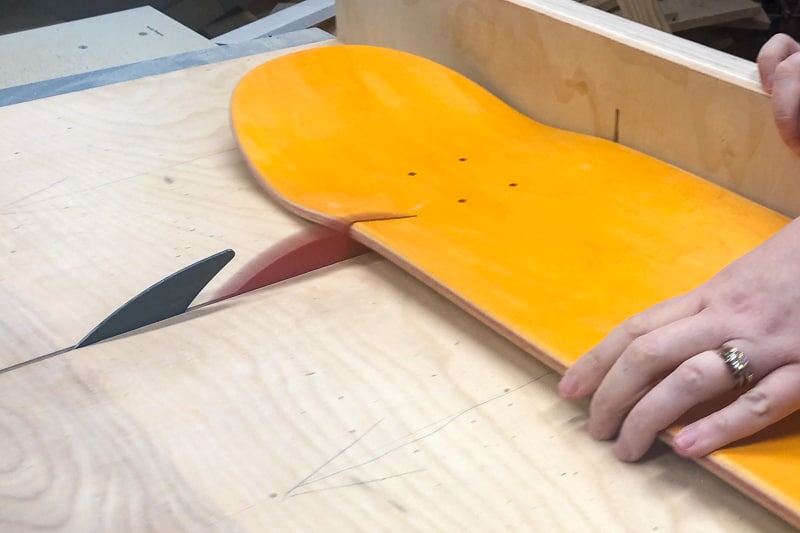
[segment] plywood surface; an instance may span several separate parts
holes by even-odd
[[[720,25],[737,21],[756,20],[766,20],[768,27],[769,20],[760,2],[749,0],[741,0],[727,1],[723,3],[691,0],[662,0],[662,13],[675,13],[674,17],[670,20],[669,25],[672,31],[676,32],[706,26]]]
[[[659,450],[648,462],[634,466],[616,463],[609,445],[585,438],[585,406],[564,402],[555,394],[556,375],[384,260],[367,256],[340,266],[203,310],[145,333],[100,344],[0,375],[0,444],[5,451],[0,472],[0,529],[12,531],[490,531],[791,531],[788,526],[691,463]]]
[[[789,215],[800,214],[800,159],[783,145],[774,127],[769,97],[760,91],[754,64],[569,0],[435,0],[424,2],[397,2],[390,0],[340,0],[337,4],[337,36],[346,43],[391,46],[437,60],[469,76],[523,112],[546,124],[619,141],[718,183]]]
[[[0,158],[4,179],[0,180],[0,368],[74,344],[114,309],[154,282],[191,263],[228,247],[240,254],[208,289],[212,290],[249,259],[306,224],[277,208],[259,189],[236,148],[229,127],[229,99],[233,86],[245,72],[267,59],[286,52],[278,51],[22,104],[0,108],[0,122],[11,126],[0,131]]]
[[[630,0],[619,0],[618,3],[620,9],[621,15],[627,18],[666,32],[670,32],[670,25],[662,8],[662,3],[655,0],[638,1]]]

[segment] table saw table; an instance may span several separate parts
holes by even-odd
[[[0,373],[0,530],[128,531],[280,531],[469,530],[790,531],[792,527],[692,462],[659,445],[641,465],[614,461],[610,444],[591,440],[585,432],[586,406],[562,401],[556,394],[557,375],[382,258],[369,254],[225,302],[205,307],[111,340]],[[237,259],[207,288],[210,293],[257,253],[308,225],[271,201],[256,184],[233,141],[227,116],[232,88],[249,69],[298,47],[236,58],[0,108],[3,177],[0,187],[0,367],[5,368],[68,347],[134,293],[185,265],[228,247],[237,250]],[[336,46],[333,40],[300,46]]]

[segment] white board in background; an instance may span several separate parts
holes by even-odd
[[[0,36],[0,88],[5,88],[167,56],[195,50],[215,47],[214,43],[153,8],[146,6],[71,22],[4,35]]]

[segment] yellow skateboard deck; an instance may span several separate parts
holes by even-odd
[[[527,118],[464,77],[437,64],[406,53],[366,46],[336,46],[309,50],[278,58],[251,71],[238,85],[232,99],[232,126],[249,164],[271,194],[295,213],[329,226],[344,228],[357,240],[383,254],[558,371],[563,370],[624,319],[660,301],[692,289],[778,231],[789,219],[688,173],[613,142],[548,127]],[[794,524],[800,522],[800,418],[794,416],[755,437],[712,454],[700,462]]]

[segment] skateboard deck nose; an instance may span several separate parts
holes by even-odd
[[[426,60],[398,52],[388,55],[380,48],[343,46],[310,50],[274,61],[253,70],[240,82],[233,96],[232,116],[239,143],[255,171],[266,178],[267,187],[300,210],[326,221],[364,219],[366,214],[383,213],[413,215],[433,197],[432,190],[441,184],[431,176],[440,176],[446,186],[466,191],[476,183],[465,171],[481,160],[483,175],[499,173],[487,155],[508,159],[510,142],[518,141],[519,135],[533,135],[543,127],[523,117],[460,76]],[[464,164],[477,146],[482,155],[469,165]]]

